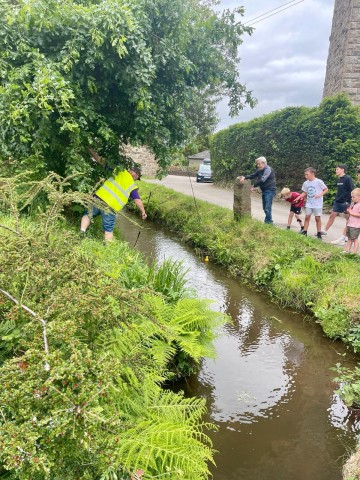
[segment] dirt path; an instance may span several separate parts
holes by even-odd
[[[197,199],[203,200],[232,210],[233,206],[233,191],[217,187],[210,183],[197,183],[195,177],[169,175],[160,181],[147,179],[146,182],[160,184],[183,194],[192,196],[194,194]],[[286,201],[276,200],[273,204],[273,218],[275,225],[281,228],[286,228],[290,205]],[[345,218],[337,217],[335,221],[326,237],[323,237],[323,241],[328,242],[339,238],[345,225]],[[260,221],[264,221],[264,213],[262,209],[261,194],[254,193],[251,198],[252,216]],[[314,235],[316,231],[314,218],[310,221],[309,235]],[[329,215],[323,214],[322,218],[324,227],[328,219]],[[293,218],[292,230],[298,231],[298,226]]]

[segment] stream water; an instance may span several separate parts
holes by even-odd
[[[355,445],[360,423],[333,392],[335,386],[332,380],[335,375],[330,369],[338,362],[353,367],[357,360],[343,345],[325,339],[319,326],[305,319],[303,315],[276,306],[264,295],[227,276],[222,269],[210,263],[205,263],[189,248],[178,240],[176,236],[148,222],[138,238],[139,227],[121,217],[120,228],[124,239],[141,251],[147,260],[161,262],[169,257],[182,261],[187,272],[188,285],[196,290],[199,297],[213,300],[212,308],[225,312],[232,317],[233,323],[225,326],[216,342],[217,358],[213,360],[205,359],[198,375],[191,378],[181,387],[188,395],[207,398],[208,420],[218,425],[218,431],[210,433],[215,449],[219,452],[215,455],[216,467],[211,468],[214,480],[341,480],[341,465]]]

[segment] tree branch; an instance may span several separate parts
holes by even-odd
[[[38,316],[35,312],[25,305],[19,303],[19,301],[6,291],[1,289],[0,288],[0,293],[1,293],[5,296],[11,301],[15,304],[19,306],[31,315],[39,320],[42,325],[43,329],[43,333],[44,349],[47,356],[49,353],[48,342],[47,338],[46,325],[46,321]],[[50,368],[50,365],[46,362],[44,367],[47,372]]]
[[[15,234],[19,236],[21,236],[21,233],[11,228],[4,225],[0,224],[0,227],[10,231]]]
[[[96,162],[102,165],[104,165],[105,161],[102,157],[97,154],[97,153],[92,147],[88,146],[87,148],[90,153]]]

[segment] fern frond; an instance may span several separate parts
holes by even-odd
[[[122,437],[122,442],[118,451],[120,463],[130,470],[142,467],[147,473],[168,474],[170,479],[177,478],[176,472],[192,472],[192,479],[207,479],[209,475],[208,463],[213,461],[213,452],[209,438],[206,446],[198,440],[196,431],[187,422],[177,425],[168,421],[141,421],[132,429],[127,430]]]
[[[222,313],[211,310],[210,306],[211,302],[207,300],[193,299],[184,299],[180,300],[174,304],[167,304],[160,298],[154,296],[146,298],[151,307],[153,315],[159,323],[163,325],[166,330],[166,333],[174,342],[175,340],[181,349],[195,360],[199,361],[201,357],[214,357],[215,353],[213,342],[216,337],[216,330],[229,319]]]

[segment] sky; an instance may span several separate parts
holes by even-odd
[[[232,124],[249,120],[288,106],[317,106],[321,102],[324,84],[334,4],[335,0],[307,0],[290,2],[290,0],[222,0],[217,8],[230,9],[242,6],[246,9],[241,21],[245,23],[263,14],[283,5],[284,11],[260,21],[253,25],[255,29],[252,36],[244,35],[239,51],[240,62],[239,66],[240,80],[252,92],[258,103],[254,109],[247,107],[236,117],[232,118],[228,116],[229,111],[226,98],[218,104],[218,113],[220,121],[216,129],[218,131]]]

